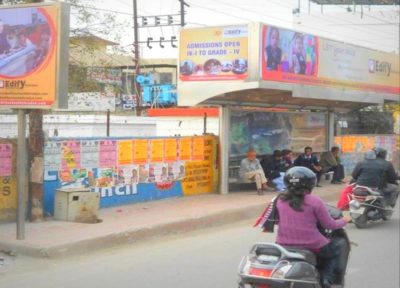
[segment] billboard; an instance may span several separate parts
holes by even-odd
[[[232,26],[208,28],[182,30],[180,36],[180,57],[179,78],[183,81],[202,81],[225,80],[241,80],[247,78],[248,74],[248,25],[241,26]]]
[[[19,108],[34,108],[47,109],[58,105],[61,109],[67,98],[68,41],[69,25],[69,7],[62,3],[55,4],[12,6],[5,6],[0,9],[0,107]],[[58,99],[62,96],[66,99]]]
[[[271,26],[263,26],[262,33],[262,80],[274,81],[341,88],[397,94],[400,92],[399,83],[399,66],[398,55],[378,51],[336,41],[324,39],[316,36]]]

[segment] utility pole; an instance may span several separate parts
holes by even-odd
[[[140,86],[137,82],[136,80],[136,76],[140,74],[140,66],[139,35],[139,27],[138,23],[137,6],[137,0],[133,0],[133,9],[134,31],[134,55],[135,73],[134,86],[137,99],[137,104],[136,115],[138,115],[138,108],[141,107],[141,90]]]
[[[185,22],[185,6],[190,7],[184,0],[179,0],[180,4],[180,8],[181,20],[181,27],[184,27],[186,23]]]
[[[44,163],[44,143],[43,120],[43,109],[34,109],[29,112],[29,137],[28,142],[29,146],[28,150],[29,160],[28,164],[31,169],[37,167],[37,163]],[[29,193],[30,213],[29,217],[31,221],[43,221],[43,183],[32,182],[29,177]],[[29,3],[36,3],[45,2],[42,0],[33,0],[25,2]]]

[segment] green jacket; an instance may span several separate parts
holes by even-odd
[[[320,164],[322,167],[322,171],[324,172],[328,171],[331,167],[337,166],[341,164],[340,159],[337,155],[336,158],[331,151],[326,151],[321,154],[320,160]]]

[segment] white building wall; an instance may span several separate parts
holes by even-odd
[[[180,136],[198,135],[202,135],[204,128],[202,117],[186,117],[182,118],[174,117],[146,117],[124,116],[110,116],[110,137],[146,137],[167,136],[182,135]],[[44,115],[43,123],[45,134],[49,137],[105,137],[107,130],[107,121],[105,115]],[[0,115],[0,138],[17,138],[17,119],[16,115]],[[207,119],[207,133],[211,133],[218,134],[218,118],[214,117]]]

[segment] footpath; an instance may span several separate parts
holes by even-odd
[[[267,192],[261,196],[257,195],[255,191],[234,192],[227,195],[211,194],[193,196],[140,203],[99,210],[100,223],[92,224],[58,221],[48,219],[42,222],[30,223],[25,223],[25,240],[16,240],[16,223],[0,224],[0,251],[16,254],[21,254],[34,257],[61,257],[93,251],[104,248],[143,241],[152,237],[159,237],[164,235],[187,232],[207,227],[221,225],[249,219],[255,219],[259,216],[276,192]],[[341,191],[345,185],[335,185],[325,182],[322,187],[314,189],[313,193],[321,197],[327,202],[336,202]]]

